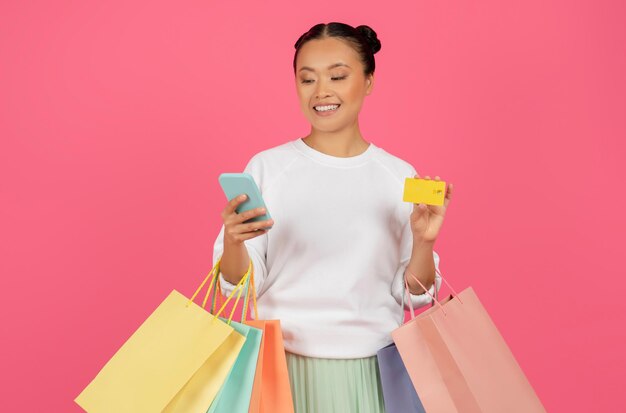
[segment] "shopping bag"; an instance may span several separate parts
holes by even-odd
[[[412,320],[392,332],[392,336],[423,406],[428,413],[525,413],[546,412],[506,343],[472,288],[470,287],[458,293],[454,292],[442,301],[433,297],[435,305],[415,317],[411,308]],[[413,276],[424,288],[417,278]]]
[[[294,408],[283,340],[282,330],[280,324],[280,320],[259,320],[253,270],[250,278],[248,294],[244,303],[244,310],[243,314],[247,315],[248,307],[248,302],[251,298],[253,305],[254,319],[244,320],[246,324],[263,330],[263,334],[250,405],[249,413],[294,413]]]
[[[244,337],[215,315],[209,313],[193,301],[208,279],[214,276],[215,266],[189,300],[175,289],[166,298],[119,349],[74,401],[89,413],[107,412],[126,413],[180,412],[191,413],[204,413],[215,397],[244,344]]]
[[[244,324],[246,307],[246,302],[242,314],[241,322],[231,321],[243,290],[248,291],[248,285],[253,274],[252,262],[250,262],[249,271],[251,275],[243,283],[239,283],[222,306],[218,312],[222,311],[236,293],[237,297],[232,308],[229,319],[230,325],[238,332],[246,337],[246,341],[224,383],[210,407],[206,413],[219,413],[223,412],[234,413],[248,413],[253,384],[255,376],[263,332],[259,329]],[[218,285],[219,273],[219,265],[215,279],[215,291],[210,312],[214,314],[220,289]]]
[[[424,408],[417,394],[402,360],[402,359],[394,342],[376,352],[378,361],[385,408],[386,413],[425,413]]]
[[[377,358],[379,369],[385,409],[386,413],[426,413],[423,406],[412,383],[406,368],[394,342],[377,351]],[[409,294],[406,282],[403,286],[402,302],[400,307],[402,320],[404,320],[404,303],[405,295]]]

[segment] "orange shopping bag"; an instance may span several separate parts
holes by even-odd
[[[248,320],[245,324],[264,330],[255,379],[249,413],[293,413],[294,409],[287,367],[280,320]]]

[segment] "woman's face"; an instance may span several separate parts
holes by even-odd
[[[314,129],[325,132],[331,132],[341,130],[356,123],[365,96],[370,93],[373,85],[373,75],[365,76],[364,69],[357,52],[344,41],[331,37],[309,41],[301,47],[296,60],[296,87],[302,111]],[[331,110],[319,111],[327,108],[332,105]]]

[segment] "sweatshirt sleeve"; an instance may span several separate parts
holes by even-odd
[[[268,233],[243,241],[253,265],[256,291],[261,295],[261,288],[267,275],[266,257],[267,249]],[[251,174],[259,188],[262,195],[263,195],[262,169],[258,157],[254,156],[248,163],[243,172]],[[221,256],[224,248],[224,237],[225,227],[223,223],[213,246],[213,266]],[[220,274],[221,292],[227,296],[231,294],[235,286],[224,279]]]
[[[400,247],[400,255],[401,259],[398,266],[392,282],[392,294],[398,303],[402,304],[403,280],[404,274],[410,260],[413,244],[413,236],[410,225],[410,212],[402,216],[404,224],[403,226]],[[418,295],[410,294],[412,304],[414,309],[433,303],[432,297],[426,292],[423,293]],[[440,274],[436,271],[434,284],[429,288],[429,292],[435,296],[435,286],[439,292],[442,281]],[[435,268],[439,271],[439,265],[440,259],[438,254],[433,249],[433,256]],[[410,310],[408,301],[404,299],[404,306],[406,310]],[[410,176],[416,175],[416,170],[411,167]],[[406,208],[411,212],[412,206]]]
[[[402,304],[403,280],[404,274],[410,260],[412,248],[412,233],[410,223],[404,226],[401,245],[401,260],[394,276],[392,284],[392,294],[398,303]],[[410,294],[412,304],[414,309],[416,309],[432,303],[432,297],[426,292],[416,295]],[[435,286],[439,292],[442,281],[441,276],[436,271],[434,284],[429,289],[430,294],[435,295]],[[433,258],[436,269],[439,270],[439,263],[440,259],[438,254],[433,249]],[[404,307],[406,311],[410,309],[408,301],[404,300]]]

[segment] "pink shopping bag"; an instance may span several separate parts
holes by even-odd
[[[412,320],[392,332],[392,336],[418,395],[427,413],[526,413],[545,412],[544,408],[503,338],[471,287],[440,301],[433,298],[437,304],[415,317],[411,310]]]

